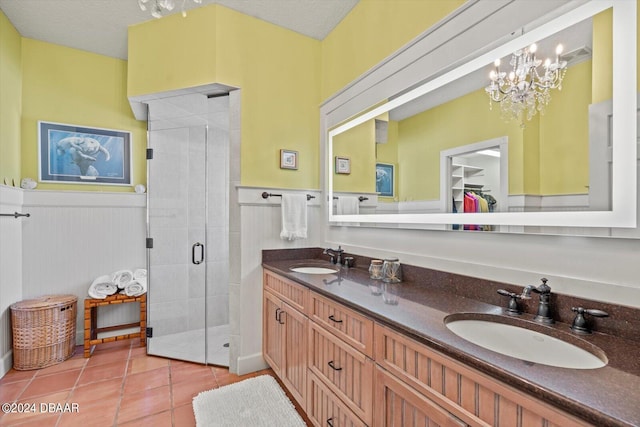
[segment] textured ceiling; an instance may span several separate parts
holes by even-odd
[[[127,59],[127,26],[152,19],[149,12],[141,11],[136,0],[0,0],[0,8],[22,36],[122,59]],[[243,13],[317,39],[322,40],[344,17],[354,7],[358,0],[203,0],[202,5],[217,3]],[[191,0],[186,0],[187,11],[197,5]],[[180,13],[181,0],[176,0],[176,7],[173,13]]]

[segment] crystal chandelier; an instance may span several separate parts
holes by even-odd
[[[145,11],[149,8],[153,17],[158,19],[161,18],[164,14],[169,13],[175,8],[175,0],[138,0],[138,4],[141,10]],[[185,8],[186,0],[182,0],[182,16],[186,18],[186,13]],[[193,0],[196,4],[201,4],[203,0]]]
[[[501,109],[501,115],[505,120],[518,119],[524,128],[524,115],[530,121],[538,110],[542,115],[551,98],[550,89],[556,89],[561,90],[564,76],[566,72],[567,62],[559,59],[563,49],[562,45],[558,45],[556,49],[556,58],[553,64],[549,58],[544,63],[536,57],[537,45],[533,44],[527,48],[516,51],[512,56],[509,64],[512,68],[508,74],[500,69],[500,59],[494,61],[495,69],[490,72],[490,84],[485,89],[490,99],[490,109],[494,101],[500,103]]]

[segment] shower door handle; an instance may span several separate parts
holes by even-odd
[[[193,264],[201,264],[204,260],[204,245],[198,242],[192,246],[192,260]],[[197,248],[199,247],[201,248],[200,253],[200,259],[196,261],[196,248]]]

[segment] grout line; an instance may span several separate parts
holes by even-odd
[[[117,422],[119,413],[123,399],[124,395],[124,389],[128,373],[129,367],[131,360],[133,340],[132,339],[129,345],[129,350],[127,358],[127,362],[125,366],[125,369],[120,388],[120,392],[113,420],[113,427],[117,427]]]
[[[172,366],[173,360],[169,359],[168,365],[169,369],[169,384],[170,402],[171,418],[172,426],[174,427],[178,427],[175,423],[174,405],[173,392],[173,383]]]
[[[76,388],[78,387],[79,381],[86,368],[88,364],[89,358],[83,360],[84,361],[76,379],[76,380],[70,390],[65,403],[70,403],[70,399],[75,395]],[[62,415],[64,414],[60,413],[55,424],[56,427],[61,423]],[[76,346],[76,350],[74,352],[74,357],[78,349],[79,346]],[[80,350],[83,351],[83,349]],[[60,371],[63,372],[65,371]]]

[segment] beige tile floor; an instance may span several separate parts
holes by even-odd
[[[242,376],[229,373],[227,368],[202,365],[146,355],[146,348],[141,346],[136,339],[98,345],[91,358],[83,359],[82,348],[78,347],[73,357],[62,363],[39,370],[20,371],[12,370],[0,379],[0,403],[17,403],[32,409],[34,403],[36,412],[0,413],[0,426],[24,426],[53,427],[80,426],[84,427],[119,426],[187,427],[195,425],[191,399],[200,392],[224,386],[256,375],[267,374],[273,375],[273,370],[265,370]],[[300,408],[296,405],[303,418],[308,422]],[[54,412],[66,408],[67,412]]]

